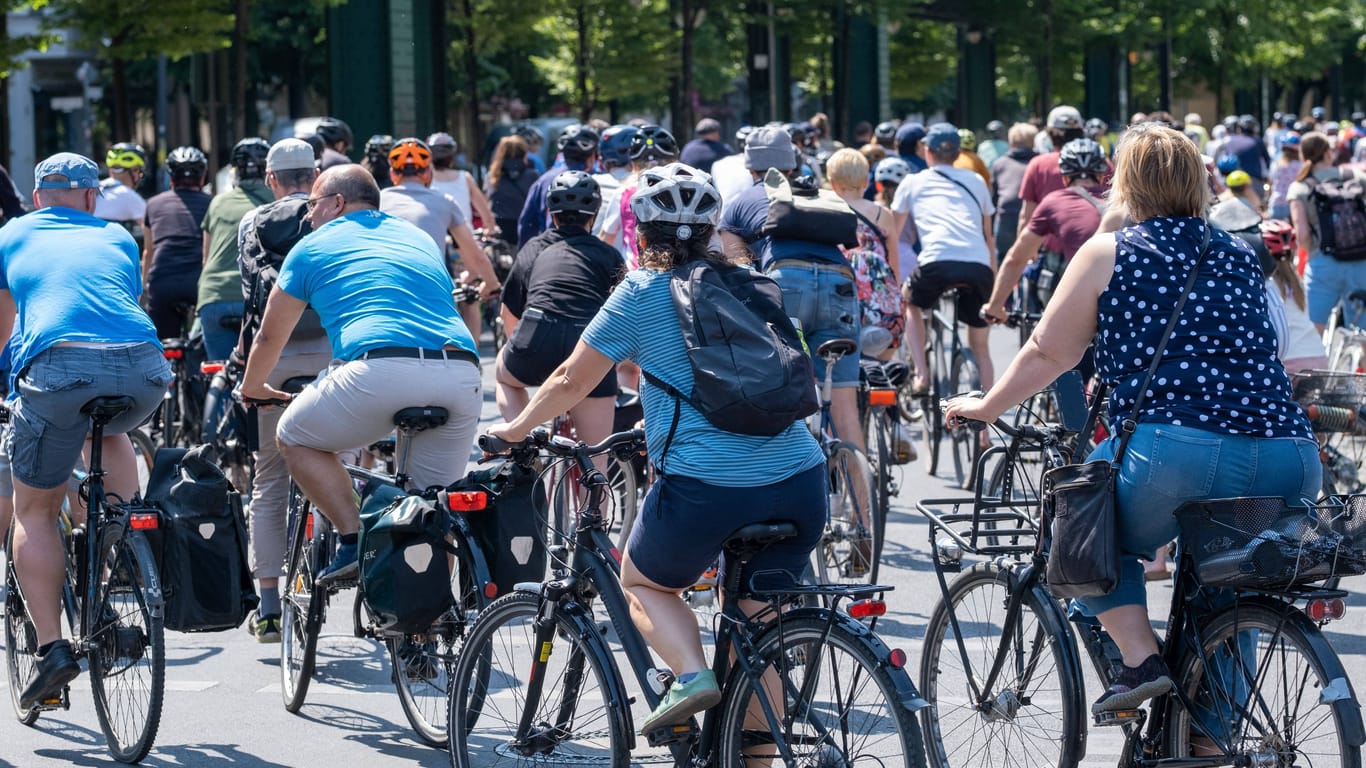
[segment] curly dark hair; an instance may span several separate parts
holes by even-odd
[[[693,232],[687,240],[679,240],[676,233],[679,225],[671,222],[656,221],[638,223],[637,233],[641,240],[639,256],[640,265],[647,268],[666,271],[693,260],[703,259],[723,264],[730,263],[722,253],[708,249],[714,227],[705,225],[689,225]]]

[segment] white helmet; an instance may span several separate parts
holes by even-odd
[[[636,191],[631,200],[631,210],[640,223],[661,222],[688,225],[717,225],[721,208],[721,198],[709,174],[682,163],[672,163],[666,166],[649,169],[641,173]],[[680,232],[680,239],[688,239]]]
[[[903,159],[894,156],[882,159],[876,165],[874,169],[874,180],[880,182],[891,182],[899,184],[912,172],[909,166]]]

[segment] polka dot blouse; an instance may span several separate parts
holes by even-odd
[[[1240,240],[1215,227],[1197,279],[1143,403],[1139,422],[1181,425],[1218,433],[1263,437],[1312,437],[1301,408],[1290,397],[1290,382],[1276,354],[1276,339],[1266,304],[1262,274],[1255,254]],[[1108,407],[1112,421],[1130,416],[1136,395],[1199,253],[1206,224],[1199,218],[1155,218],[1118,231],[1114,275],[1100,299],[1096,359],[1101,376],[1114,387]]]

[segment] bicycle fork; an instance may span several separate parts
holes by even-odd
[[[585,671],[585,657],[581,653],[569,660],[564,677],[564,693],[557,712],[555,723],[533,722],[538,711],[547,668],[553,651],[560,597],[574,590],[574,576],[549,582],[543,586],[541,606],[533,625],[535,631],[532,662],[528,675],[525,701],[512,749],[524,756],[549,753],[572,732],[572,719]]]

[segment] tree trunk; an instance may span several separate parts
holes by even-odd
[[[480,116],[479,73],[478,58],[476,50],[475,15],[473,0],[463,0],[463,11],[465,18],[464,36],[465,40],[464,63],[467,97],[466,117],[467,121],[467,155],[475,167],[481,166],[482,142]]]
[[[702,0],[681,0],[681,17],[683,22],[681,40],[681,90],[678,113],[674,115],[675,133],[680,136],[690,134],[695,121],[693,112],[694,90],[693,54],[695,28],[697,21],[698,6]]]
[[[249,27],[249,0],[235,0],[236,26],[233,45],[234,53],[235,86],[234,103],[234,134],[239,140],[246,136],[247,91],[247,38]]]
[[[111,138],[111,143],[133,141],[133,132],[127,84],[126,62],[121,59],[113,59],[111,63],[114,90],[113,121],[113,130],[114,134]]]
[[[1040,102],[1038,114],[1046,114],[1052,108],[1053,100],[1051,93],[1051,60],[1054,47],[1054,30],[1053,7],[1051,0],[1045,0],[1042,7],[1043,23],[1043,37],[1041,49],[1041,55],[1038,60],[1040,85]]]

